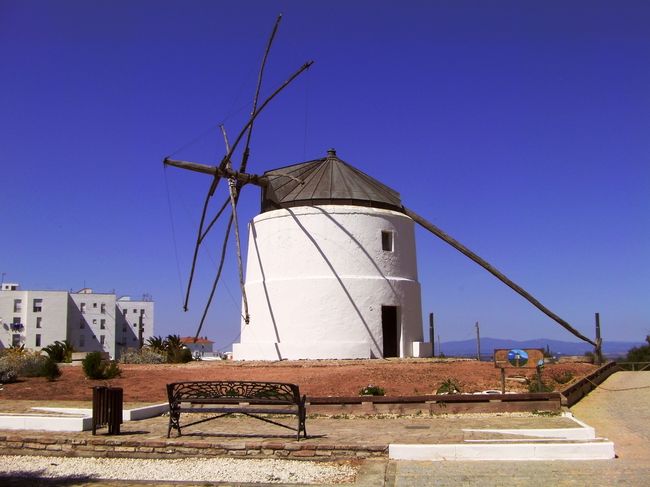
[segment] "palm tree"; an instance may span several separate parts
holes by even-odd
[[[166,350],[166,341],[160,336],[152,336],[147,339],[147,347],[154,351],[158,353],[164,354]]]

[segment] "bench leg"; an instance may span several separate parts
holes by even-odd
[[[167,437],[170,438],[170,435],[172,428],[176,429],[178,432],[178,436],[181,436],[180,419],[180,413],[170,411],[169,423],[168,428],[168,432]]]

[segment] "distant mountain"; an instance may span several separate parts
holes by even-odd
[[[553,355],[583,355],[587,352],[593,352],[593,346],[585,342],[571,342],[548,339],[535,339],[520,341],[485,337],[481,339],[481,353],[482,357],[492,356],[494,349],[503,348],[539,348],[544,349],[548,347]],[[477,351],[476,339],[468,339],[470,340],[442,342],[440,351],[447,356],[475,356]],[[603,354],[610,357],[625,356],[630,348],[641,346],[646,342],[603,341]],[[436,343],[436,356],[440,353]]]

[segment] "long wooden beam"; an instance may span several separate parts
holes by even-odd
[[[534,306],[574,335],[579,338],[597,347],[597,343],[582,334],[574,328],[567,322],[547,308],[529,293],[511,280],[501,272],[462,244],[447,234],[438,227],[414,212],[404,207],[404,212],[417,223],[444,241],[469,258],[485,269],[527,300]]]
[[[174,160],[166,157],[162,163],[167,166],[171,166],[196,172],[213,175],[217,175],[221,177],[229,178],[233,178],[238,182],[242,184],[252,184],[263,187],[268,186],[268,179],[267,177],[235,171],[227,167],[222,168],[218,166],[211,166],[193,162],[178,160]]]

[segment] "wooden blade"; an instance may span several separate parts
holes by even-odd
[[[233,218],[231,214],[227,227],[223,242],[219,265],[211,290],[209,297],[204,309],[195,337],[195,339],[198,339],[209,309],[216,290],[217,285],[220,279],[225,261],[226,251],[231,229],[232,228]]]
[[[186,313],[188,308],[189,299],[193,278],[195,272],[196,262],[200,245],[203,238],[202,236],[203,232],[203,226],[204,224],[209,202],[211,195],[208,193],[206,196],[203,207],[199,226],[198,231],[197,238],[194,250],[193,255],[191,267],[183,308]]]
[[[243,315],[245,323],[248,324],[250,320],[247,298],[245,288],[241,249],[238,221],[236,209],[238,194],[237,184],[232,178],[229,182],[230,201],[232,209],[232,216],[234,220],[234,224],[236,244],[236,248],[240,285],[244,310],[244,315]]]
[[[481,266],[527,300],[534,306],[574,335],[582,340],[591,344],[597,346],[596,342],[583,335],[564,320],[543,305],[528,292],[508,278],[501,272],[486,261],[456,240],[451,237],[430,222],[409,209],[404,207],[404,212],[417,223]]]

